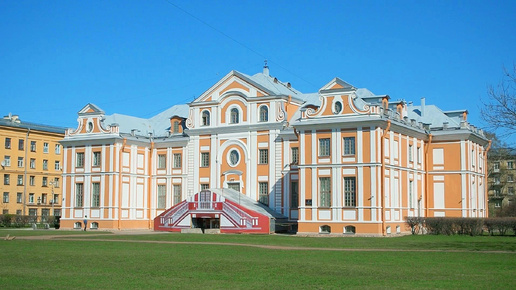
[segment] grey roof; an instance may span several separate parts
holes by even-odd
[[[286,217],[274,211],[268,207],[258,202],[239,192],[232,189],[225,188],[221,189],[210,189],[210,191],[214,192],[219,195],[241,205],[251,210],[255,211],[259,213],[267,216],[271,218],[280,219],[286,218]]]
[[[430,127],[442,127],[444,122],[447,122],[449,127],[460,127],[460,121],[456,118],[452,118],[448,116],[440,109],[434,105],[425,105],[424,114],[423,114],[421,106],[408,106],[408,119],[414,119],[419,122],[426,124],[430,124]]]
[[[184,118],[188,117],[189,106],[185,104],[173,106],[166,110],[148,119],[141,118],[120,114],[114,114],[105,116],[104,123],[106,125],[110,125],[114,123],[118,124],[120,133],[129,133],[133,130],[138,130],[137,135],[147,136],[151,132],[155,137],[166,136],[170,127],[170,117],[177,116]]]
[[[0,126],[4,126],[16,128],[28,129],[41,131],[53,133],[64,134],[66,130],[66,128],[54,126],[47,125],[28,122],[24,122],[18,119],[14,120],[3,118],[5,119],[0,119]]]
[[[292,87],[288,88],[286,83],[280,81],[276,79],[276,83],[274,77],[262,73],[258,73],[252,76],[241,73],[243,75],[255,82],[259,84],[269,90],[278,95],[298,95],[302,93]]]

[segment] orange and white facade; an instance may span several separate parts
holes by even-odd
[[[375,95],[366,89],[358,89],[337,78],[331,81],[316,93],[304,94],[270,76],[266,67],[263,72],[252,76],[232,71],[190,104],[175,106],[147,120],[118,114],[107,115],[93,104],[88,104],[79,112],[78,129],[68,131],[62,143],[64,150],[63,184],[65,195],[62,211],[61,226],[65,228],[79,227],[86,215],[90,226],[107,229],[154,228],[154,217],[206,190],[232,190],[264,204],[287,221],[297,223],[299,233],[323,233],[392,234],[405,231],[404,216],[452,216],[475,217],[486,216],[485,157],[488,142],[481,131],[468,124],[466,111],[443,112],[433,105],[414,106],[401,101],[391,104],[387,95]],[[184,220],[181,225],[187,227],[189,220]]]

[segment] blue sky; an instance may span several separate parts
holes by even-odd
[[[421,97],[445,110],[468,109],[470,122],[483,128],[479,111],[481,98],[485,97],[488,85],[497,85],[503,77],[503,66],[511,67],[516,60],[516,36],[515,29],[516,1],[218,1],[16,1],[0,0],[0,115],[18,114],[22,120],[67,127],[76,127],[77,112],[89,102],[96,104],[108,114],[118,113],[148,118],[173,105],[190,102],[233,69],[251,75],[262,70],[264,59],[268,60],[271,74],[281,80],[291,82],[296,89],[306,93],[315,92],[336,76],[358,87],[365,87],[377,94],[389,94],[393,100],[402,99],[419,104]]]

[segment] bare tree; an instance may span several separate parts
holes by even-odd
[[[500,132],[502,137],[507,137],[516,133],[516,62],[513,66],[512,71],[504,68],[504,79],[499,83],[497,87],[490,86],[488,89],[488,101],[482,100],[483,106],[481,110],[483,120],[487,123],[490,130],[496,130]]]

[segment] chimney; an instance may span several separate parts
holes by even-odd
[[[425,97],[421,98],[421,116],[424,117],[425,115],[425,98],[423,98]]]
[[[267,76],[269,76],[269,68],[267,64],[267,60],[265,60],[265,63],[263,69],[263,74]]]

